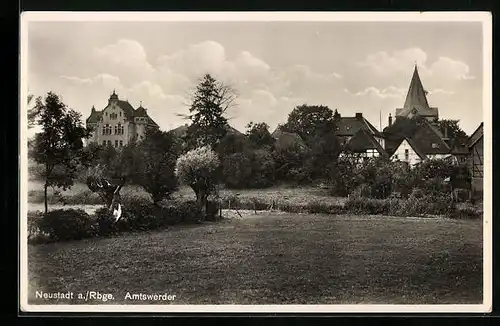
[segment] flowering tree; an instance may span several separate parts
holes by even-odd
[[[220,163],[219,159],[216,153],[207,146],[206,146],[189,151],[178,158],[176,165],[176,175],[180,181],[190,186],[196,194],[196,201],[204,216],[206,215],[206,212],[208,197],[215,189],[217,182],[217,174]]]

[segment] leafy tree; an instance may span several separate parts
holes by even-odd
[[[273,156],[271,152],[265,149],[257,149],[251,153],[251,167],[252,175],[250,181],[250,187],[255,188],[261,188],[270,186],[274,183],[275,177],[275,164]]]
[[[155,129],[151,129],[146,131],[146,136],[144,140],[137,144],[137,146],[121,152],[123,159],[127,154],[130,162],[123,162],[127,165],[134,164],[137,171],[133,174],[133,181],[140,186],[151,195],[152,199],[155,204],[168,197],[177,189],[178,183],[175,174],[175,168],[179,150],[174,138],[171,134]],[[134,163],[134,149],[135,151],[135,164]]]
[[[224,116],[225,112],[233,103],[236,97],[233,89],[215,79],[211,75],[206,74],[199,83],[194,92],[193,99],[188,117],[192,122],[187,131],[186,141],[190,149],[205,146],[209,146],[213,149],[220,139],[226,135],[228,128],[227,120]]]
[[[189,151],[178,158],[176,165],[176,175],[178,179],[191,187],[195,193],[197,205],[205,217],[206,216],[208,201],[208,196],[216,190],[216,186],[218,182],[218,172],[220,161],[216,153],[207,146],[206,146]]]
[[[247,126],[247,130],[246,134],[249,140],[254,146],[256,148],[266,148],[264,147],[271,148],[274,144],[275,140],[271,135],[269,131],[269,126],[263,122],[259,123],[255,123],[251,122]]]
[[[43,177],[44,181],[44,196],[45,212],[48,212],[47,197],[47,191],[48,187],[54,187],[67,189],[72,186],[77,175],[77,168],[84,158],[83,149],[83,139],[90,137],[89,131],[83,126],[80,113],[67,108],[65,104],[60,100],[59,96],[49,91],[44,101],[40,97],[36,99],[36,103],[33,109],[33,118],[36,123],[41,126],[42,131],[36,134],[33,143],[30,155],[36,163],[44,165]]]
[[[311,177],[314,179],[326,179],[332,174],[332,170],[336,169],[336,165],[341,149],[341,144],[333,129],[320,134],[316,134],[309,142],[310,152],[306,164],[309,168],[311,172]]]
[[[236,153],[240,153],[246,151],[250,149],[249,140],[243,135],[235,134],[231,133],[227,133],[219,142],[216,147],[216,151],[219,155],[222,161],[226,157]]]
[[[251,158],[245,153],[241,152],[237,152],[228,156],[224,158],[223,165],[223,174],[225,186],[229,188],[244,188],[249,186],[251,182],[252,174],[252,165]]]
[[[319,105],[321,106],[299,105],[289,115],[286,123],[282,126],[282,130],[298,134],[305,140],[307,141],[314,137],[317,133],[322,133],[328,130],[335,130],[335,124],[332,110],[325,106]]]
[[[292,181],[301,183],[307,180],[310,174],[308,168],[303,165],[309,155],[309,149],[303,147],[298,144],[294,144],[286,147],[277,147],[272,153],[275,164],[275,181],[288,182]]]
[[[456,146],[465,146],[468,140],[467,134],[460,128],[459,124],[459,120],[441,119],[443,120],[438,120],[438,124],[439,128],[443,135],[447,134],[447,136],[449,139],[449,143],[452,148]]]

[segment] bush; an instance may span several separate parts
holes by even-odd
[[[402,201],[401,206],[399,210],[396,214],[402,216],[415,216],[438,215],[443,215],[450,214],[454,209],[454,207],[450,197],[449,196],[429,195],[420,196],[420,194],[416,195],[413,192],[407,200]]]
[[[376,215],[381,214],[385,215],[392,214],[399,209],[400,204],[398,199],[377,199],[358,197],[354,197],[356,198],[351,198],[346,202],[344,207],[347,212],[353,214],[369,214]]]
[[[93,236],[95,234],[94,221],[89,214],[80,209],[67,209],[65,210],[62,209],[58,210],[50,211],[39,220],[38,229],[43,233],[47,234],[51,240],[58,241],[77,240]]]

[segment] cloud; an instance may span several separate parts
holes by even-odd
[[[475,79],[475,77],[470,75],[469,72],[470,71],[469,67],[466,63],[459,61],[446,57],[439,57],[439,59],[431,65],[430,69],[433,75],[458,80],[464,80]]]
[[[427,55],[421,48],[409,48],[406,49],[389,53],[385,51],[381,51],[367,55],[364,61],[363,61],[358,64],[362,67],[366,67],[371,69],[373,73],[383,76],[393,75],[402,72],[408,75],[408,71],[416,62],[420,69],[420,66],[425,73],[425,65],[427,61]]]
[[[390,53],[382,51],[367,55],[364,61],[360,62],[358,66],[369,68],[371,72],[381,77],[399,78],[404,75],[408,76],[411,67],[417,64],[420,76],[426,78],[432,84],[440,84],[457,81],[474,79],[475,77],[469,74],[469,67],[466,63],[443,56],[439,57],[436,61],[429,63],[427,54],[421,48],[410,48]]]
[[[138,79],[144,79],[146,80],[152,78],[155,70],[149,62],[147,56],[146,52],[142,44],[137,41],[128,39],[121,39],[116,42],[99,48],[94,48],[93,55],[96,63],[99,70],[110,74],[118,76],[127,84],[132,83]]]
[[[192,45],[185,49],[176,52],[170,55],[165,55],[161,56],[157,59],[160,68],[167,69],[185,76],[190,79],[197,78],[206,73],[217,74],[222,70],[226,60],[225,49],[220,43],[208,40],[206,41]]]
[[[407,90],[403,88],[400,88],[393,86],[388,87],[383,89],[379,89],[375,87],[371,86],[370,86],[361,91],[353,93],[346,89],[347,92],[352,94],[355,96],[374,96],[382,99],[389,98],[403,98],[406,94]]]

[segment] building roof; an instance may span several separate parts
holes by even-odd
[[[470,147],[474,145],[483,135],[483,122],[481,122],[481,123],[472,134],[469,138],[468,141],[468,147]]]
[[[414,71],[409,87],[408,91],[403,108],[396,109],[396,116],[407,116],[412,113],[414,114],[418,114],[422,116],[437,116],[438,112],[437,108],[430,107],[426,98],[427,93],[424,88],[422,84],[421,80],[419,76],[417,66],[415,65]]]
[[[357,113],[355,117],[341,117],[337,120],[336,125],[336,134],[339,136],[353,136],[361,129],[362,129],[373,135],[378,137],[382,137],[382,134],[367,120],[363,117],[361,113]]]
[[[387,153],[374,137],[373,135],[364,129],[361,128],[349,141],[346,145],[348,149],[354,152],[365,152],[366,150],[373,149],[377,150],[381,156],[387,156]]]
[[[182,125],[170,130],[172,133],[179,137],[184,137],[186,134],[189,127],[189,124],[185,123],[187,124]],[[231,134],[240,135],[244,135],[243,133],[231,126],[229,126],[227,132]]]
[[[419,127],[411,138],[411,140],[418,148],[421,152],[427,155],[432,154],[448,154],[452,151],[448,144],[444,141],[443,136],[440,131],[429,122],[424,120],[424,123]]]
[[[294,145],[298,145],[298,146],[303,148],[307,147],[303,139],[297,133],[293,133],[282,131],[278,129],[277,129],[272,133],[272,137],[275,138],[276,142],[276,146],[279,148],[283,148],[290,147]]]
[[[395,148],[395,149],[391,154],[391,156],[395,153],[401,144],[405,141],[407,142],[414,151],[421,159],[425,159],[426,157],[426,155],[412,139],[407,137],[404,137],[397,145]]]
[[[96,123],[100,122],[100,121],[102,117],[102,111],[96,111],[94,105],[91,110],[91,114],[90,115],[86,120],[87,123]]]
[[[118,95],[113,91],[109,99],[114,101],[117,103],[118,107],[122,109],[124,113],[126,120],[133,121],[135,117],[147,117],[148,121],[151,125],[158,126],[156,122],[147,114],[147,110],[140,105],[140,106],[136,111],[133,107],[128,101],[119,100]],[[87,123],[95,123],[100,122],[101,118],[102,118],[103,110],[99,111],[95,110],[95,108],[93,105],[90,116],[86,120]]]

